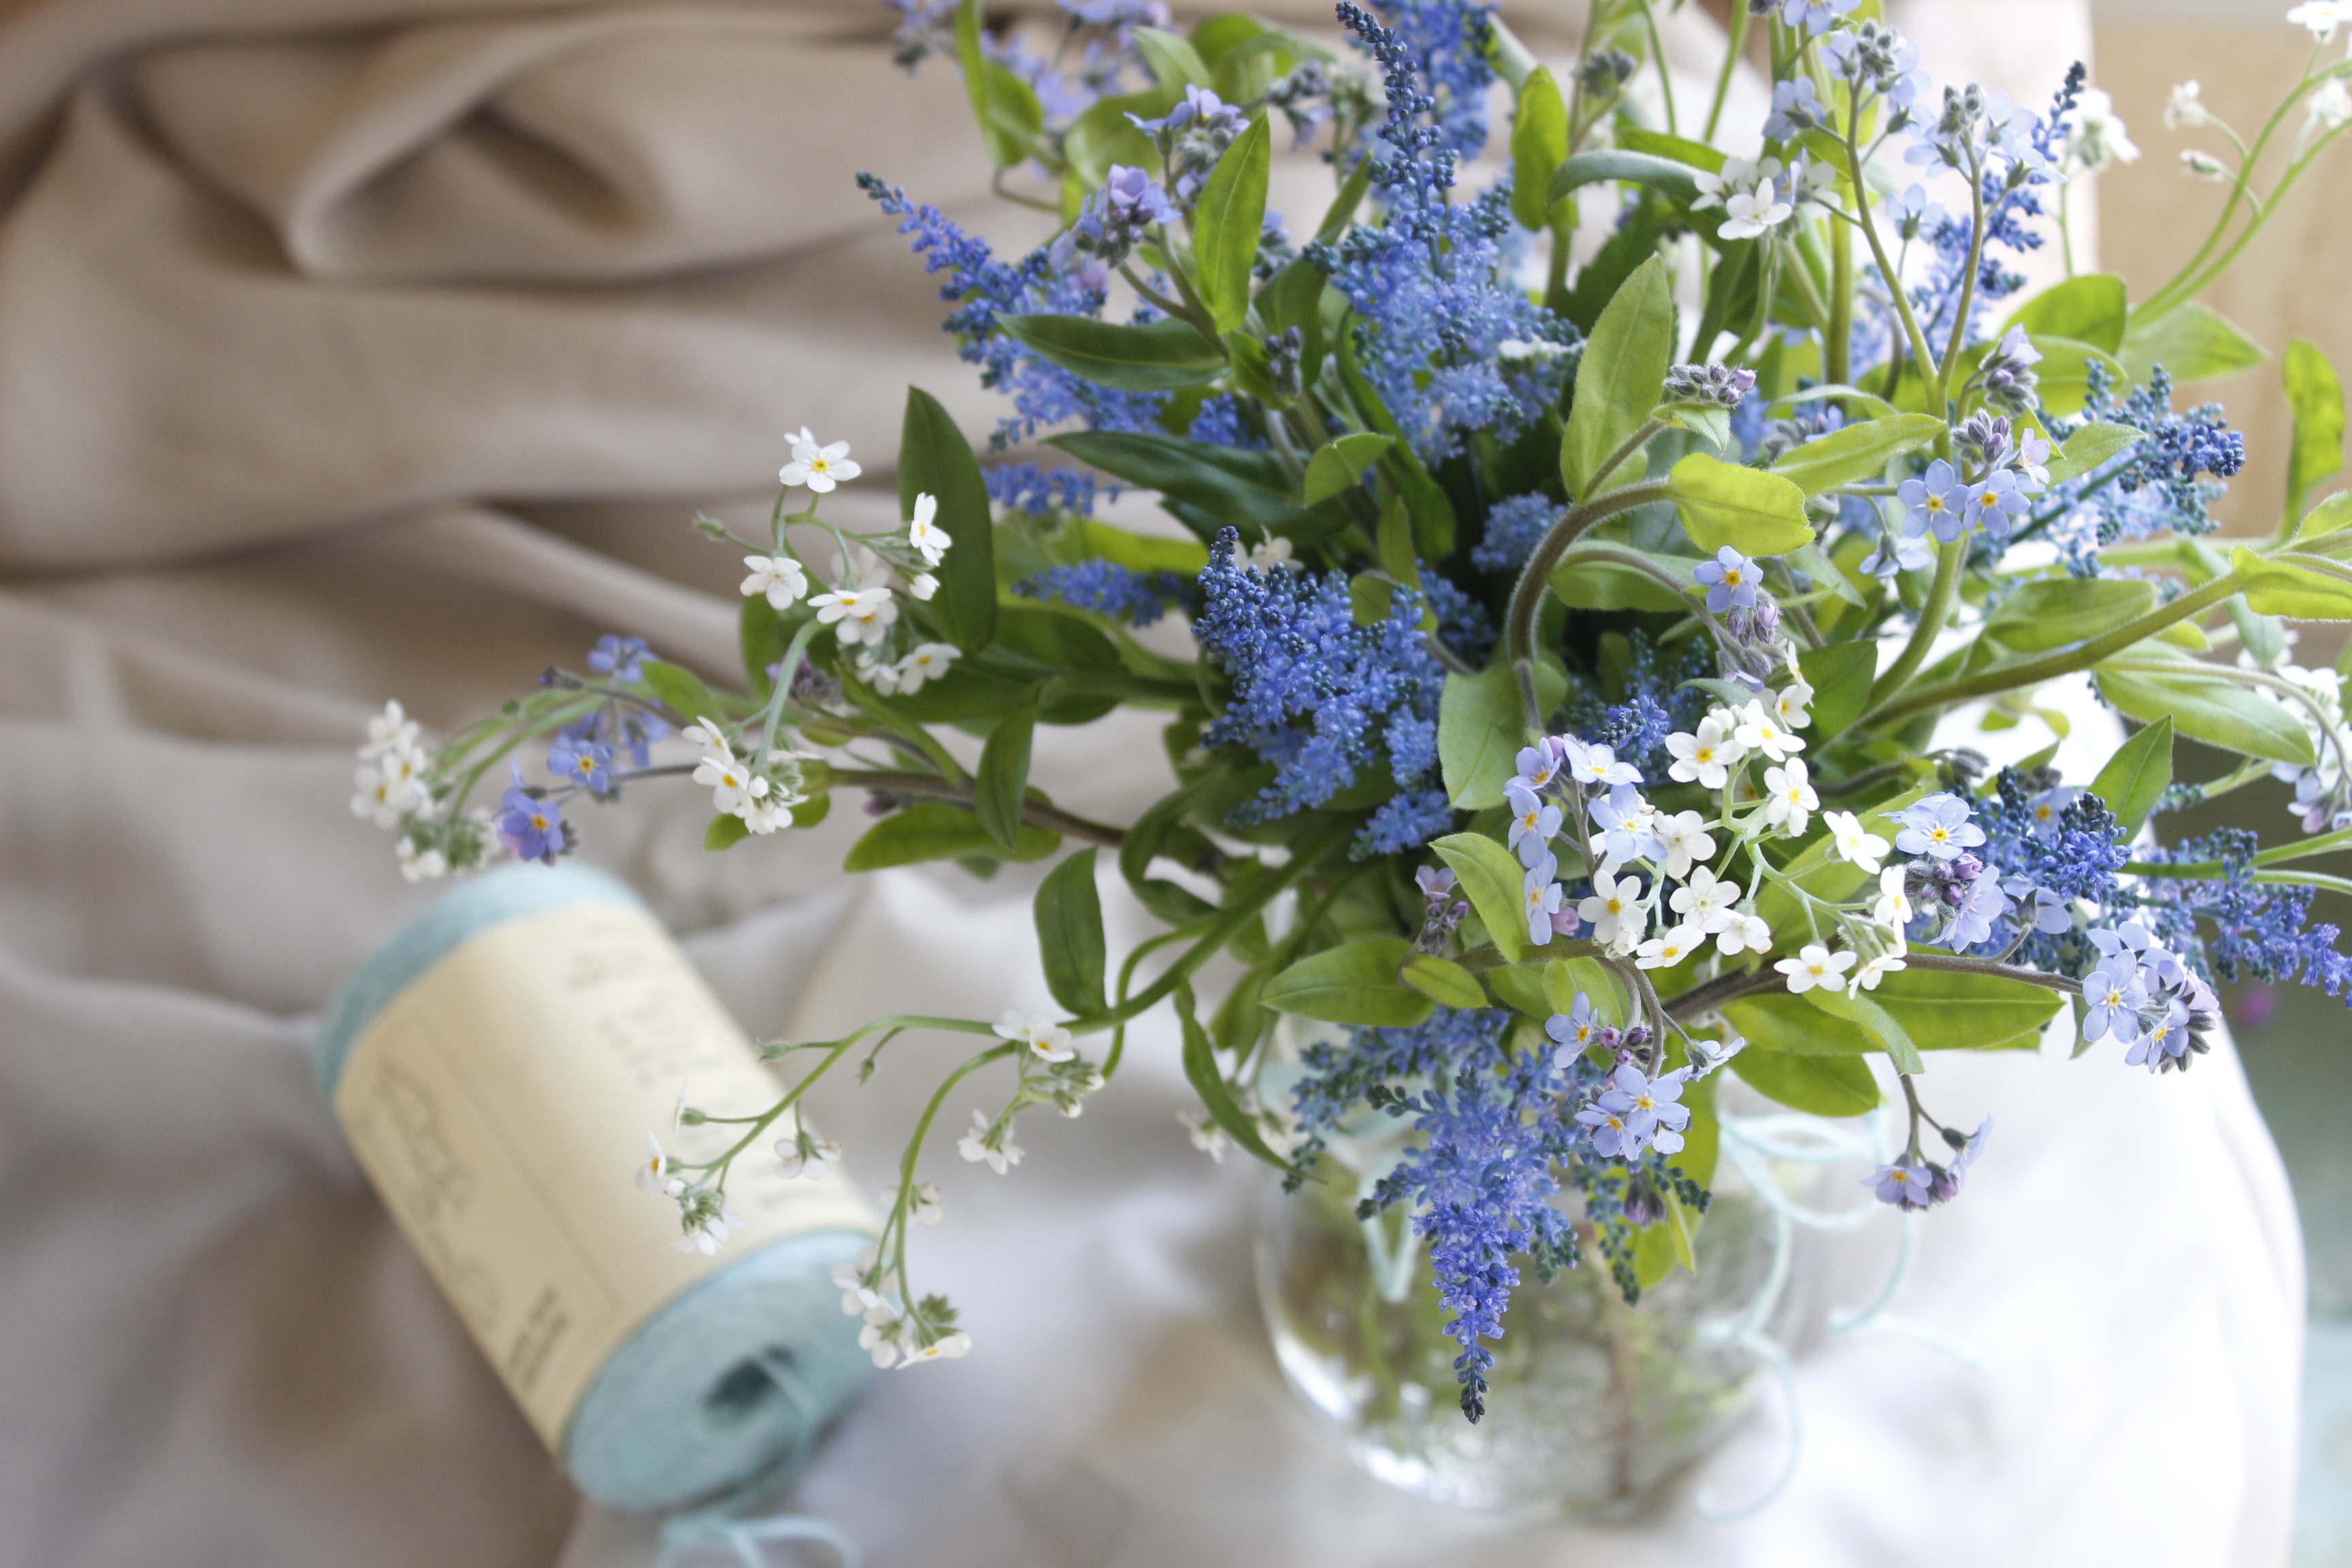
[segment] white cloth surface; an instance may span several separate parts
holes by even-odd
[[[784,427],[808,422],[887,454],[908,379],[940,394],[976,434],[994,409],[943,350],[931,287],[847,183],[864,166],[973,215],[984,184],[952,79],[898,77],[863,0],[740,7],[352,4],[349,0],[37,0],[0,10],[0,1568],[618,1565],[646,1561],[636,1524],[581,1510],[353,1169],[314,1089],[305,1053],[318,1007],[431,892],[399,883],[383,837],[344,812],[351,748],[363,715],[394,693],[446,728],[615,628],[724,674],[733,605],[690,590],[736,574],[680,521],[764,482]],[[936,1153],[950,1215],[918,1266],[961,1302],[979,1347],[969,1361],[887,1377],[826,1448],[796,1495],[893,1564],[1402,1563],[1470,1549],[1498,1563],[2276,1563],[2284,1551],[2302,1281],[2284,1181],[2231,1057],[2158,1082],[2105,1059],[1936,1062],[1939,1110],[2001,1122],[1966,1201],[1936,1215],[1904,1310],[1979,1350],[1982,1376],[1887,1337],[1821,1346],[1804,1363],[1809,1453],[1795,1489],[1764,1519],[1718,1532],[1677,1506],[1644,1530],[1602,1533],[1483,1521],[1384,1493],[1288,1400],[1258,1326],[1246,1259],[1259,1173],[1204,1163],[1173,1120],[1186,1099],[1168,1029],[1139,1028],[1123,1078],[1079,1121],[1025,1124],[1029,1161],[1003,1180]],[[754,1031],[812,1033],[917,1004],[985,1015],[1037,994],[1024,885],[908,870],[851,882],[836,870],[858,817],[710,858],[689,793],[646,791],[625,808],[583,813],[589,856],[642,889]],[[1067,805],[1118,818],[1151,793],[1158,742],[1129,722],[1048,738],[1040,772]],[[875,1180],[945,1046],[910,1038],[868,1089],[828,1089],[817,1110]],[[1730,1500],[1769,1477],[1784,1436],[1769,1413],[1702,1478]],[[1885,1264],[1884,1226],[1824,1264],[1836,1301],[1864,1298]],[[882,464],[845,508],[887,506]]]

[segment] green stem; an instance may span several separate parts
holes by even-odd
[[[1889,258],[1874,221],[1855,128],[1860,117],[1858,103],[1849,116],[1845,145],[1848,156],[1848,175],[1853,184],[1860,226],[1902,324],[1925,383],[1937,373],[1937,364],[1901,279],[1899,269]],[[1895,379],[1890,375],[1888,395],[1892,395]],[[1899,362],[1899,354],[1889,357]]]
[[[1715,140],[1738,62],[1745,53],[1751,20],[1751,13],[1745,0],[1734,0],[1732,6],[1734,16],[1727,51],[1715,85],[1702,140],[1711,144]]]
[[[1912,635],[1894,665],[1872,685],[1871,699],[1874,704],[1883,704],[1902,689],[1927,658],[1949,614],[1969,546],[1965,537],[1941,544],[1936,574]]]
[[[1505,645],[1515,669],[1527,722],[1531,730],[1540,728],[1545,718],[1535,689],[1533,667],[1536,622],[1550,574],[1566,550],[1584,531],[1608,517],[1668,498],[1668,485],[1662,480],[1634,484],[1575,506],[1551,529],[1530,557],[1512,595],[1507,618]],[[1643,441],[1664,426],[1655,420],[1647,423],[1640,435]],[[1622,457],[1602,467],[1604,476]]]
[[[976,802],[977,789],[971,784],[949,781],[921,773],[837,767],[833,770],[833,782],[894,795],[912,795],[971,805]],[[1087,819],[1033,800],[1023,806],[1023,819],[1029,824],[1058,834],[1114,848],[1123,847],[1127,837],[1123,829]]]

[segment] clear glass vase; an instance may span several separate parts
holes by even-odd
[[[1696,1243],[1698,1275],[1677,1268],[1629,1308],[1596,1251],[1547,1285],[1527,1266],[1497,1340],[1484,1418],[1473,1426],[1460,1411],[1452,1342],[1424,1251],[1402,1213],[1359,1221],[1354,1205],[1370,1183],[1347,1165],[1327,1159],[1323,1180],[1286,1195],[1275,1184],[1263,1208],[1257,1247],[1258,1287],[1281,1366],[1297,1394],[1341,1434],[1360,1464],[1402,1489],[1467,1507],[1612,1521],[1642,1514],[1680,1473],[1722,1441],[1749,1403],[1760,1362],[1739,1340],[1742,1328],[1784,1325],[1802,1309],[1793,1268],[1775,1279],[1775,1217],[1726,1164]],[[1770,1286],[1769,1326],[1754,1321]]]

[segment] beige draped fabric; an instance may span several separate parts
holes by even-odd
[[[0,1567],[640,1564],[650,1549],[629,1521],[585,1519],[351,1166],[304,1058],[317,1008],[430,891],[401,884],[383,837],[344,809],[359,723],[389,695],[446,728],[614,629],[721,675],[731,658],[732,563],[683,526],[694,507],[758,495],[799,425],[854,441],[872,478],[836,497],[847,516],[881,514],[904,385],[919,381],[979,434],[996,408],[947,350],[932,284],[851,183],[868,168],[1013,241],[1034,229],[988,197],[958,82],[936,61],[911,81],[888,64],[887,16],[860,0],[765,5],[404,5],[313,0],[51,0],[0,16]],[[1981,1375],[1891,1338],[1820,1344],[1804,1363],[1811,1457],[1780,1510],[1727,1532],[1673,1514],[1633,1537],[1494,1525],[1383,1495],[1289,1405],[1255,1322],[1246,1268],[1256,1173],[1202,1162],[1174,1121],[1186,1098],[1165,1028],[1140,1030],[1122,1080],[1079,1121],[1024,1130],[1029,1163],[1002,1180],[940,1154],[950,1211],[928,1265],[968,1310],[974,1357],[885,1381],[824,1453],[797,1500],[850,1528],[887,1564],[1388,1563],[1483,1552],[1497,1563],[2276,1563],[2283,1552],[2301,1265],[2277,1165],[2229,1056],[2158,1084],[2105,1059],[1937,1063],[1953,1114],[2002,1121],[1968,1202],[1935,1218],[1906,1311],[1979,1351]],[[590,857],[643,889],[754,1031],[808,1034],[898,1005],[988,1013],[1036,996],[1024,889],[910,870],[851,883],[836,870],[860,817],[710,858],[695,800],[650,789],[625,808],[583,813]],[[1150,796],[1157,741],[1120,722],[1050,739],[1040,766],[1073,808],[1117,818]],[[876,1183],[938,1058],[915,1041],[897,1068],[819,1107]],[[1731,1499],[1768,1478],[1785,1435],[1768,1415],[1704,1479]],[[1831,1259],[1827,1300],[1863,1300],[1887,1259],[1885,1226]],[[1669,47],[1703,74],[1706,25],[1686,7]],[[1559,12],[1529,5],[1521,30],[1556,47]]]

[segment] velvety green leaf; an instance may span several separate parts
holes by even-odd
[[[1475,676],[1448,673],[1440,696],[1439,748],[1443,776],[1453,805],[1464,810],[1480,810],[1503,804],[1505,786],[1515,773],[1517,753],[1529,740],[1514,673],[1507,664],[1498,664]],[[1566,697],[1566,673],[1556,664],[1540,661],[1536,666],[1537,699],[1548,714]]]
[[[1805,681],[1815,689],[1811,710],[1811,730],[1820,740],[1826,741],[1844,732],[1865,710],[1875,673],[1877,648],[1874,640],[1859,640],[1802,650],[1799,656],[1799,668]]]
[[[1399,936],[1352,942],[1323,951],[1291,964],[1266,982],[1261,998],[1263,1005],[1277,1011],[1328,1022],[1360,1026],[1406,1026],[1426,1022],[1435,1005],[1429,997],[1402,983],[1398,973],[1410,953],[1411,942]]]
[[[1686,596],[1654,575],[1581,545],[1570,547],[1549,580],[1552,593],[1571,608],[1597,610],[1632,609],[1685,613],[1691,607]],[[1650,554],[1684,582],[1696,584],[1692,572],[1703,562],[1696,557]]]
[[[1586,184],[1605,181],[1638,183],[1660,191],[1686,205],[1699,195],[1693,167],[1682,162],[1650,153],[1622,150],[1607,150],[1578,153],[1559,165],[1549,185],[1548,205],[1558,203]]]
[[[1731,1026],[1754,1047],[1792,1056],[1834,1056],[1864,1054],[1875,1048],[1875,1042],[1856,1022],[1831,1017],[1799,995],[1776,990],[1748,994],[1727,1005],[1723,1011]]]
[[[1792,448],[1769,470],[1795,483],[1808,499],[1851,482],[1882,479],[1890,460],[1929,445],[1945,427],[1943,421],[1925,414],[1897,414],[1853,425]]]
[[[898,481],[902,514],[911,516],[918,494],[930,494],[937,502],[935,521],[952,542],[935,572],[940,586],[928,608],[947,638],[967,656],[985,647],[995,634],[997,602],[991,501],[978,458],[943,406],[927,392],[910,386],[902,426]]]
[[[1406,960],[1399,974],[1405,984],[1443,1005],[1461,1009],[1481,1008],[1488,1005],[1485,991],[1470,973],[1453,962],[1430,954],[1416,954]]]
[[[2094,421],[2069,437],[2047,466],[2053,485],[2087,474],[2145,438],[2141,432],[2128,426]]]
[[[1066,858],[1042,881],[1034,900],[1034,912],[1045,981],[1055,1000],[1074,1016],[1093,1016],[1108,1010],[1105,984],[1107,947],[1096,875],[1096,849],[1089,845]]]
[[[1517,963],[1525,949],[1528,922],[1523,910],[1525,872],[1513,854],[1499,842],[1478,834],[1462,833],[1436,839],[1431,846],[1456,874],[1462,890],[1487,929],[1489,938],[1507,963]]]
[[[1987,624],[1984,635],[2003,646],[2021,652],[2046,651],[2085,641],[2118,629],[2155,608],[2156,585],[2145,580],[2053,578],[2024,583],[2000,608]]]
[[[2168,715],[2146,725],[2119,747],[2098,773],[2090,789],[2119,821],[2126,841],[2135,837],[2172,781],[2173,727]]]
[[[2121,711],[2148,722],[2168,716],[2180,733],[2244,754],[2307,767],[2316,761],[2307,733],[2299,721],[2286,710],[2215,675],[2200,673],[2193,660],[2182,659],[2180,674],[2117,670],[2102,665],[2095,672],[2103,695]]]
[[[1296,1174],[1295,1169],[1265,1143],[1255,1121],[1234,1098],[1214,1055],[1214,1045],[1197,1019],[1194,999],[1190,984],[1179,984],[1173,998],[1182,1034],[1181,1059],[1186,1076],[1212,1119],[1245,1151],[1271,1166]]]
[[[1024,825],[1010,857],[971,812],[945,803],[925,803],[904,808],[883,818],[853,846],[844,864],[848,871],[862,872],[932,860],[977,856],[1027,861],[1045,858],[1059,846],[1059,835]]]
[[[1569,496],[1588,500],[1600,466],[1638,431],[1658,402],[1673,349],[1674,305],[1663,259],[1654,256],[1626,279],[1596,321],[1577,373],[1574,399],[1560,450],[1560,473]],[[1600,488],[1606,490],[1641,480],[1646,471],[1643,459],[1636,453],[1614,469]],[[1639,154],[1581,154],[1562,167],[1564,176],[1585,157],[1640,158]],[[1660,159],[1648,162],[1677,169]]]
[[[997,651],[1013,653],[1055,669],[1109,671],[1123,668],[1115,644],[1076,613],[1039,606],[1008,605],[999,608]]]
[[[1750,557],[1780,555],[1811,542],[1815,535],[1804,510],[1805,491],[1786,477],[1720,461],[1703,453],[1691,453],[1674,465],[1667,482],[1685,531],[1695,543],[1711,554],[1726,544]]]
[[[730,814],[715,815],[706,830],[705,849],[711,851],[723,851],[744,838],[750,832],[748,825],[741,817]]]
[[[1222,332],[1237,330],[1247,317],[1251,300],[1252,270],[1263,232],[1271,165],[1271,139],[1266,117],[1263,113],[1228,146],[1213,171],[1192,216],[1199,291]]]
[[[2241,546],[2231,551],[2231,574],[2242,586],[2246,603],[2256,614],[2282,616],[2305,620],[2352,620],[2352,584],[2328,572],[2281,559],[2263,557]]]
[[[720,719],[729,716],[729,710],[698,677],[677,663],[648,658],[642,662],[642,686],[689,723],[705,718]]]
[[[1794,1055],[1763,1048],[1754,1043],[1731,1059],[1730,1069],[1762,1094],[1790,1108],[1817,1115],[1844,1117],[1859,1115],[1874,1108],[1881,1100],[1874,1079],[1858,1057]]]
[[[1130,30],[1134,41],[1147,66],[1163,86],[1181,89],[1185,85],[1213,86],[1211,71],[1189,40],[1160,28],[1138,26]]]
[[[1304,479],[1304,500],[1309,506],[1332,498],[1356,484],[1393,444],[1392,437],[1375,432],[1358,432],[1336,437],[1316,451],[1309,460]]]
[[[2112,354],[2120,350],[2126,328],[2127,297],[2125,280],[2115,275],[2096,274],[2075,277],[2042,291],[2011,315],[2009,325],[2022,325],[2036,341],[2048,335],[2082,341]]]
[[[2352,489],[2335,493],[2312,509],[2300,524],[2294,536],[2296,542],[2303,542],[2337,532],[2352,525]]]
[[[1513,169],[1513,212],[1521,226],[1533,232],[1547,227],[1551,203],[1549,194],[1553,176],[1567,155],[1568,116],[1561,92],[1549,68],[1541,67],[1533,71],[1519,92],[1511,141]]]
[[[996,319],[1006,332],[1049,362],[1097,384],[1127,391],[1148,392],[1181,389],[1213,380],[1227,367],[1225,350],[1178,318],[1166,318],[1138,327],[1073,315],[1004,315]]]
[[[2323,351],[2303,338],[2290,341],[2283,359],[2283,377],[2293,420],[2294,438],[2290,452],[2286,499],[2290,515],[2311,487],[2342,469],[2347,406],[2340,381]]]
[[[2133,382],[2142,382],[2160,363],[2178,384],[2221,378],[2252,368],[2268,358],[2261,347],[2237,326],[2201,301],[2189,300],[2152,318],[2135,314],[2129,321],[2118,356]]]
[[[1926,1070],[1916,1044],[1900,1020],[1875,998],[1867,994],[1848,995],[1843,990],[1829,985],[1803,993],[1803,999],[1817,1010],[1856,1025],[1887,1053],[1898,1071],[1916,1074]]]

